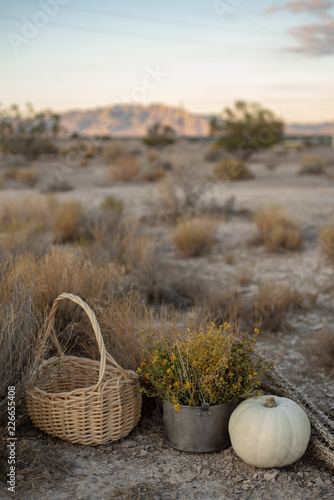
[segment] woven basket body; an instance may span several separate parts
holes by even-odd
[[[36,426],[47,433],[73,443],[89,445],[103,444],[114,441],[126,436],[136,425],[140,419],[141,409],[141,396],[138,376],[135,372],[121,368],[105,349],[100,329],[94,313],[84,301],[73,295],[64,293],[57,298],[50,313],[46,335],[51,335],[60,355],[44,361],[39,368],[35,376],[33,388],[27,392],[27,404],[29,415]],[[69,299],[81,305],[90,318],[99,347],[101,356],[100,361],[64,355],[55,336],[53,328],[55,313],[60,302],[65,299]]]

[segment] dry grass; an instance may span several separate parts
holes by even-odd
[[[124,204],[123,200],[116,198],[111,195],[107,195],[104,199],[100,206],[101,210],[108,210],[115,211],[121,213],[124,209]]]
[[[334,262],[334,219],[331,224],[321,227],[320,231],[319,232],[319,242],[322,249],[328,259],[332,262]]]
[[[214,168],[214,176],[221,181],[225,182],[241,180],[245,180],[254,178],[254,176],[247,166],[243,160],[236,158],[228,158],[220,161]]]
[[[173,242],[182,252],[187,257],[196,257],[207,253],[212,247],[214,243],[214,236],[217,226],[216,222],[206,217],[198,217],[188,220],[181,220],[173,231]]]
[[[137,176],[139,172],[140,168],[139,163],[136,157],[131,155],[125,155],[116,159],[114,164],[109,167],[108,174],[108,179],[113,182],[129,182],[134,180]]]
[[[35,187],[38,182],[39,178],[38,172],[37,172],[35,168],[24,168],[26,169],[19,170],[17,174],[17,178],[21,183],[27,187],[31,188]]]
[[[328,328],[325,328],[320,331],[315,333],[314,340],[312,344],[313,351],[322,366],[325,366],[326,372],[327,370],[330,375],[334,375],[334,332],[329,330]]]
[[[78,201],[72,200],[70,201],[66,201],[60,204],[56,202],[53,213],[53,218],[52,231],[57,242],[64,243],[73,241],[79,237],[80,233],[80,224],[83,214],[83,207]]]
[[[306,156],[302,159],[301,166],[301,167],[298,173],[300,175],[320,175],[324,173],[324,170],[325,162],[323,158],[319,156]]]
[[[257,226],[258,232],[254,243],[264,244],[268,252],[279,252],[285,250],[292,251],[299,250],[301,243],[301,236],[299,227],[292,219],[291,215],[281,208],[274,206],[267,207],[264,207],[255,213],[254,219]]]
[[[274,331],[278,330],[285,325],[286,319],[286,314],[294,309],[303,307],[304,303],[304,298],[302,294],[295,289],[291,289],[285,285],[278,284],[270,280],[259,284],[258,294],[252,305],[252,309],[253,319],[251,316],[250,318],[253,325],[259,328]]]
[[[116,143],[112,144],[109,144],[104,147],[102,153],[102,158],[103,162],[107,165],[109,165],[113,163],[121,157],[125,155],[126,155],[126,153],[124,149],[120,144]]]
[[[192,217],[199,214],[208,212],[215,213],[219,213],[223,212],[207,194],[212,187],[212,183],[208,181],[207,177],[201,178],[198,173],[190,169],[185,168],[177,175],[172,175],[169,173],[157,186],[158,198],[150,203],[153,210],[155,220],[162,220],[170,223],[174,223],[181,217]]]
[[[17,246],[18,240],[22,242],[27,241],[33,237],[37,237],[45,240],[45,233],[51,232],[54,238],[60,243],[71,242],[80,237],[81,225],[84,214],[82,205],[76,201],[69,201],[61,202],[56,198],[52,196],[43,197],[37,196],[28,197],[9,201],[3,204],[0,211],[0,230],[6,232],[8,237],[5,243],[7,249],[10,250]]]
[[[252,281],[253,275],[253,271],[251,266],[243,266],[236,269],[236,275],[238,282],[241,286],[246,286]]]
[[[19,170],[17,167],[9,167],[3,172],[2,177],[2,181],[12,180],[17,179],[18,174]]]
[[[147,152],[147,158],[150,163],[158,161],[159,157],[159,153],[153,150],[152,150]]]
[[[157,182],[162,180],[166,175],[166,170],[160,167],[159,167],[148,170],[142,174],[142,178],[144,181],[151,182]]]
[[[29,386],[34,372],[46,353],[46,344],[43,339],[40,326],[41,322],[34,312],[32,301],[31,288],[22,286],[19,282],[15,284],[6,302],[1,302],[0,309],[0,364],[1,368],[0,385],[0,453],[4,459],[8,454],[6,439],[8,435],[7,393],[8,387],[15,386],[16,422],[16,428],[17,436],[20,429],[20,424],[26,419],[25,400],[26,390]],[[3,459],[0,464],[0,477],[8,473],[7,460]],[[16,468],[17,473],[21,471],[21,453],[19,453]],[[17,453],[22,452],[19,447]]]

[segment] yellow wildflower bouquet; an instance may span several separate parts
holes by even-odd
[[[254,352],[255,337],[239,332],[236,326],[225,323],[217,328],[213,323],[209,325],[201,332],[192,332],[188,330],[186,335],[176,335],[171,339],[156,340],[151,336],[142,337],[142,349],[143,361],[138,371],[149,383],[141,390],[149,396],[157,396],[173,404],[178,411],[181,405],[200,406],[205,402],[212,406],[235,400],[242,400],[260,394],[259,388],[262,374],[267,370],[269,364]],[[254,335],[259,332],[255,328]]]

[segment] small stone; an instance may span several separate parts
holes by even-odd
[[[209,476],[211,472],[210,469],[203,469],[201,475],[208,476]]]
[[[267,481],[274,481],[276,478],[278,474],[278,473],[279,472],[275,471],[270,473],[268,472],[264,473],[264,479]]]
[[[310,481],[307,482],[307,487],[313,487],[313,483]]]
[[[16,477],[17,480],[21,480],[24,479],[24,475],[20,474],[17,474]]]
[[[255,480],[258,476],[258,474],[256,473],[255,474],[254,472],[253,477]]]
[[[315,485],[320,488],[324,488],[324,486],[325,486],[323,481],[319,475],[315,480]]]

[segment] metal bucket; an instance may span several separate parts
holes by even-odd
[[[170,446],[178,450],[192,452],[209,452],[218,451],[231,446],[228,430],[228,424],[231,413],[237,407],[237,403],[233,401],[225,404],[204,407],[181,406],[181,411],[176,411],[171,403],[164,401],[163,406],[164,438],[165,442]]]

